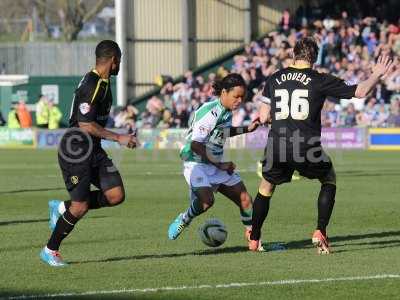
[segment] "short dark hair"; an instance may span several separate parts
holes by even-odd
[[[112,40],[104,40],[97,44],[95,51],[96,59],[109,58],[114,57],[112,56],[121,57],[121,50],[116,42]]]
[[[295,60],[305,60],[313,64],[317,59],[319,47],[318,47],[317,43],[314,38],[308,37],[304,37],[297,41],[294,47],[294,56]]]
[[[230,73],[221,80],[218,80],[214,82],[212,86],[214,90],[214,92],[213,90],[214,95],[219,96],[221,95],[223,89],[229,91],[235,87],[238,86],[246,87],[246,84],[243,78],[240,74],[232,73]]]

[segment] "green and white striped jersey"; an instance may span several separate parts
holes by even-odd
[[[224,130],[229,130],[232,124],[232,112],[223,107],[218,97],[216,100],[203,104],[200,108],[196,110],[190,123],[190,127],[186,138],[186,142],[180,153],[180,157],[185,161],[192,161],[205,163],[202,158],[191,150],[191,142],[195,141],[206,144],[207,153],[212,156],[214,160],[221,161],[223,157],[223,149],[227,135],[229,134],[224,134]]]

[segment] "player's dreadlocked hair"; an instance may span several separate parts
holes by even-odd
[[[118,45],[115,41],[109,40],[103,40],[97,45],[95,50],[96,60],[98,60],[106,58],[110,58],[113,56],[117,57],[121,57],[121,51]]]
[[[247,87],[246,86],[246,84],[243,78],[240,74],[232,73],[225,76],[222,80],[218,80],[214,81],[212,85],[213,89],[213,94],[217,96],[221,95],[223,89],[224,89],[229,92],[232,89],[237,86]]]
[[[307,61],[312,64],[316,61],[318,54],[318,46],[314,38],[308,37],[304,37],[297,41],[294,47],[294,59],[297,60],[303,60]]]

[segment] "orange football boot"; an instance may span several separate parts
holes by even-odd
[[[323,234],[320,230],[315,230],[312,237],[312,242],[314,246],[316,246],[318,255],[319,254],[330,254],[331,252],[331,250],[329,244],[328,237]]]

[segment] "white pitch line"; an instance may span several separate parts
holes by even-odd
[[[183,286],[154,288],[136,289],[105,290],[82,292],[84,293],[73,293],[75,292],[34,295],[21,295],[17,296],[1,297],[0,300],[41,299],[45,298],[68,297],[74,297],[115,294],[138,293],[148,293],[170,291],[195,290],[204,289],[234,288],[242,287],[259,286],[289,285],[313,283],[339,282],[348,281],[382,280],[383,279],[400,279],[400,274],[379,274],[381,275],[360,276],[317,279],[293,279],[273,281],[238,283],[232,283],[213,285]]]

